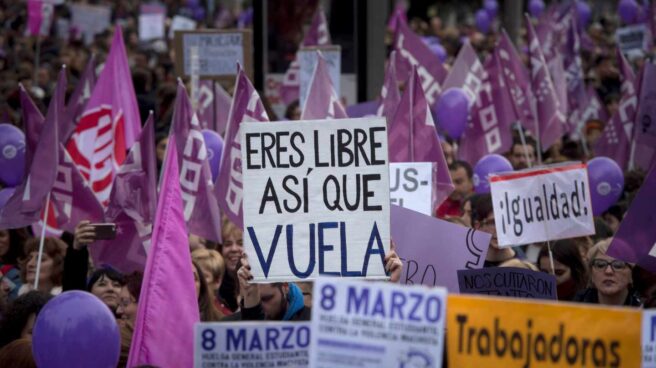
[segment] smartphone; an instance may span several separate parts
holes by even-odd
[[[95,237],[96,240],[111,240],[116,238],[116,224],[112,223],[98,223],[94,224],[89,224],[94,227]]]

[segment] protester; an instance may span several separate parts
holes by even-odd
[[[533,166],[536,160],[537,144],[534,138],[527,136],[525,138],[525,145],[519,140],[514,140],[511,147],[510,152],[509,159],[512,165],[515,170],[519,170],[527,168]]]
[[[220,287],[225,274],[225,263],[222,256],[218,251],[210,249],[197,249],[192,252],[192,260],[198,264],[201,267],[203,276],[204,277],[210,291],[211,299],[220,312],[225,315],[231,314],[231,312],[220,299],[219,292]]]
[[[8,300],[14,300],[18,295],[18,291],[22,284],[19,267],[20,261],[24,256],[23,249],[25,241],[28,235],[25,229],[13,229],[9,230],[0,230],[0,286],[5,292]]]
[[[36,368],[37,366],[32,353],[32,343],[30,338],[22,338],[15,340],[0,349],[0,367],[23,368]]]
[[[472,168],[466,161],[455,161],[449,165],[449,172],[455,188],[454,190],[449,196],[437,209],[437,218],[456,217],[461,217],[463,214],[462,208],[464,199],[473,192],[473,184],[472,179],[473,173]]]
[[[136,271],[125,277],[125,286],[121,288],[118,307],[116,313],[121,319],[121,323],[130,323],[134,325],[136,318],[140,293],[143,280],[143,273]]]
[[[540,271],[554,275],[556,279],[558,300],[567,301],[571,301],[577,293],[586,288],[588,281],[588,273],[583,260],[576,244],[572,239],[562,239],[551,244],[551,248],[553,256],[553,273],[551,266],[549,252],[547,246],[543,246],[538,256],[538,266]]]
[[[302,293],[304,301],[304,305],[307,307],[311,308],[312,306],[313,288],[313,282],[297,282],[296,285],[298,286]]]
[[[224,316],[215,306],[212,296],[205,278],[202,269],[197,262],[193,261],[193,271],[200,316],[202,322],[220,321]]]
[[[539,271],[539,269],[534,265],[528,261],[519,259],[517,258],[512,258],[500,264],[498,267],[519,268],[534,271]]]
[[[491,196],[488,194],[477,194],[472,197],[470,201],[471,205],[471,215],[473,227],[478,230],[490,233],[492,236],[484,264],[484,267],[496,267],[504,262],[518,257],[517,251],[511,247],[499,248],[496,232],[495,221]]]
[[[219,250],[225,262],[226,271],[225,276],[219,288],[219,294],[222,304],[225,304],[230,311],[235,312],[240,308],[237,300],[239,295],[239,288],[240,284],[237,275],[238,265],[243,253],[243,231],[225,217],[223,221],[222,232],[222,236],[223,242],[219,248]]]
[[[62,290],[63,267],[66,250],[66,245],[61,239],[50,237],[46,237],[44,241],[43,252],[40,266],[40,270],[38,290],[49,293],[53,295],[58,295]],[[21,266],[21,279],[23,283],[18,293],[20,295],[34,289],[34,282],[36,277],[36,273],[39,245],[39,238],[29,238],[25,244],[24,251],[27,256]]]
[[[33,326],[40,311],[50,299],[52,295],[39,291],[31,291],[20,296],[10,304],[0,323],[0,347],[4,347],[9,343],[20,338],[31,338]]]
[[[115,314],[119,304],[119,296],[121,291],[125,284],[125,276],[121,273],[109,266],[104,266],[93,272],[89,279],[87,290],[96,296],[106,304],[114,314]]]
[[[285,112],[284,117],[287,120],[293,121],[294,120],[300,120],[301,116],[301,110],[300,103],[297,99],[288,105]]]

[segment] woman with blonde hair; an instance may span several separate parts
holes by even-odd
[[[230,309],[225,304],[220,297],[219,292],[225,273],[225,261],[219,252],[211,249],[200,248],[192,251],[192,260],[198,264],[202,270],[202,272],[208,286],[212,300],[216,307],[225,315],[231,314]]]

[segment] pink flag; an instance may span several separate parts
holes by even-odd
[[[87,104],[91,96],[91,91],[95,90],[96,78],[95,70],[96,68],[95,55],[92,54],[88,61],[83,73],[79,79],[74,91],[69,99],[66,107],[67,111],[66,119],[64,119],[60,132],[61,142],[66,143],[75,130],[80,118],[84,112]]]
[[[218,82],[204,80],[200,82],[199,100],[198,107],[196,112],[202,128],[211,130],[223,135],[226,127],[232,98]]]
[[[447,77],[444,81],[442,88],[444,90],[455,87],[463,89],[469,100],[470,106],[474,104],[483,80],[485,71],[475,51],[472,47],[469,42],[465,42],[460,50],[456,59]]]
[[[117,227],[117,237],[113,240],[97,242],[90,249],[95,264],[109,264],[125,273],[137,270],[143,271],[146,263],[146,255],[151,242],[152,226],[155,215],[157,203],[157,172],[155,152],[154,119],[151,113],[138,141],[133,145],[125,161],[117,173],[105,215],[105,221],[115,223]]]
[[[83,176],[90,182],[92,189],[103,205],[107,204],[115,174],[126,157],[126,153],[138,137],[141,129],[140,117],[120,26],[116,26],[111,48],[102,72],[88,102],[85,110],[67,146],[68,150]]]
[[[527,25],[528,33],[527,31],[529,45],[531,85],[533,90],[536,107],[536,112],[541,150],[545,151],[558,139],[563,135],[563,123],[566,118],[559,109],[559,102],[547,64],[543,55],[539,41],[532,26],[530,18],[526,14],[525,21]]]
[[[42,114],[34,103],[28,92],[25,89],[20,83],[19,96],[20,94],[21,113],[26,139],[26,159],[25,166],[27,170],[31,166],[33,158],[38,142],[41,131],[43,127],[44,119]]]
[[[437,170],[436,181],[434,185],[434,209],[438,206],[454,189],[436,129],[421,85],[421,81],[416,69],[413,68],[411,78],[407,84],[393,122],[388,130],[389,154],[390,162],[436,162]]]
[[[301,120],[338,119],[342,119],[348,117],[343,106],[339,101],[339,97],[335,91],[331,80],[326,61],[318,50],[317,63],[309,85],[307,97],[302,111]]]
[[[485,73],[483,78],[483,82],[474,103],[471,108],[470,123],[465,132],[458,151],[460,159],[475,164],[479,159],[488,154],[497,153],[501,154],[507,151],[512,143],[511,126],[518,118],[513,107],[510,93],[503,83],[503,78],[500,72],[500,62],[496,54],[491,54],[484,66]]]
[[[638,100],[636,82],[634,74],[630,66],[618,48],[617,53],[620,66],[620,72],[622,79],[621,91],[622,97],[620,101],[618,109],[607,123],[601,136],[594,147],[594,152],[596,156],[605,156],[613,159],[624,170],[628,168],[632,135]]]
[[[215,192],[218,203],[224,214],[234,223],[241,228],[243,227],[243,211],[242,207],[243,193],[240,135],[240,124],[245,121],[250,122],[255,121],[268,122],[269,120],[263,105],[257,92],[242,69],[240,68],[238,73],[224,141],[224,145],[218,177],[215,187]]]
[[[193,367],[194,345],[194,324],[200,320],[191,260],[183,210],[176,143],[173,135],[170,139],[162,176],[161,187],[153,229],[152,244],[148,254],[132,341],[127,366],[132,367],[146,364],[164,367]]]
[[[183,83],[179,80],[172,124],[172,133],[176,138],[180,171],[180,182],[184,207],[184,215],[187,222],[189,233],[217,242],[221,242],[220,227],[221,219],[212,181],[212,177],[208,161],[208,155],[198,118],[192,111],[192,106]]]
[[[421,85],[425,93],[426,99],[431,107],[435,105],[442,90],[441,85],[444,81],[447,75],[447,71],[436,56],[432,53],[428,47],[408,26],[405,22],[399,21],[394,43],[394,49],[397,53],[397,58],[406,61],[397,63],[397,79],[405,81],[412,77],[412,73],[411,68],[416,66],[417,72],[421,79]]]
[[[385,72],[384,83],[381,91],[380,104],[377,111],[377,115],[385,117],[389,126],[391,123],[401,98],[396,77],[396,52],[392,51],[389,57],[388,64]]]
[[[51,28],[54,15],[54,4],[46,1],[28,0],[27,5],[28,20],[27,29],[29,36],[48,36]]]
[[[331,38],[323,9],[319,7],[314,16],[310,27],[307,32],[301,45],[302,47],[331,45]],[[295,100],[298,100],[300,95],[300,80],[299,76],[300,66],[295,57],[290,65],[286,73],[280,86],[280,96],[285,104],[289,104]]]

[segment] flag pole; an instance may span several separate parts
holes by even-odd
[[[35,280],[34,283],[34,289],[38,290],[40,274],[40,270],[42,259],[44,244],[45,234],[47,226],[48,217],[51,193],[49,191],[46,199],[45,212],[43,218],[43,225],[41,231],[41,235],[39,244],[39,248],[37,260]]]
[[[552,275],[555,275],[555,270],[553,256],[552,250],[550,242],[551,241],[547,241],[547,244],[549,257],[551,272]]]

